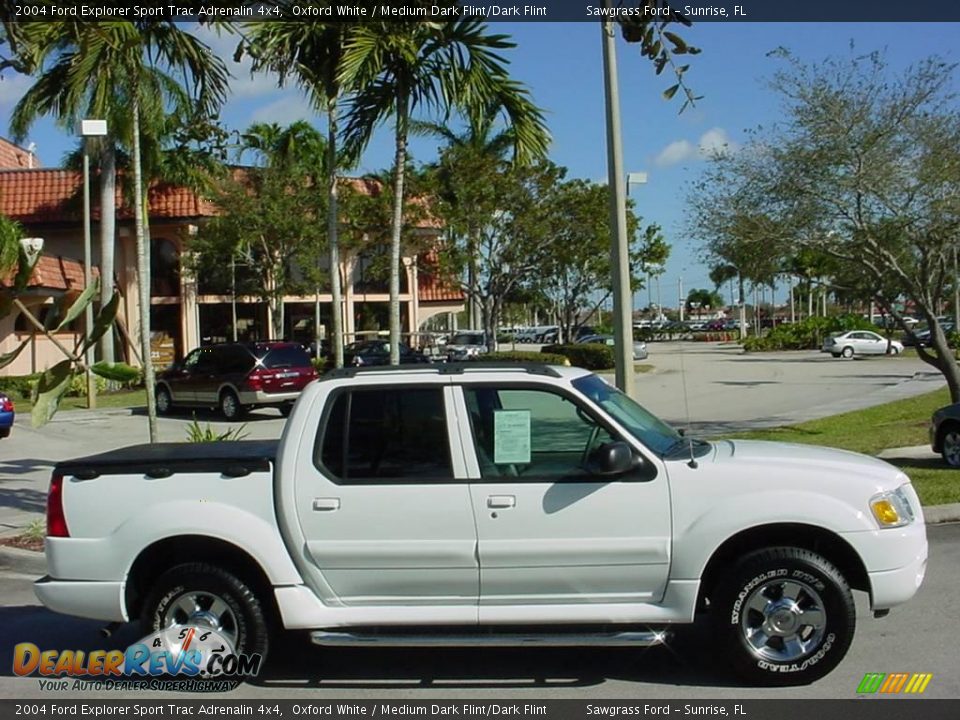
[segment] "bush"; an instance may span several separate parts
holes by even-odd
[[[39,378],[39,374],[33,374],[29,375],[0,377],[0,391],[16,399],[29,400],[36,385]]]
[[[547,345],[543,347],[541,352],[563,356],[568,359],[570,364],[579,367],[590,370],[603,370],[615,368],[615,355],[613,346],[596,343],[584,344]]]
[[[87,393],[87,385],[86,376],[83,372],[75,375],[71,378],[69,386],[65,394],[66,397],[85,397]],[[107,381],[101,377],[94,375],[95,392],[99,394],[103,393],[107,387]]]
[[[563,355],[532,351],[502,351],[498,352],[485,353],[475,356],[473,360],[479,362],[525,362],[542,363],[554,365],[571,365],[570,361]]]
[[[782,324],[770,330],[766,335],[749,337],[744,340],[743,345],[745,351],[759,351],[819,349],[825,337],[833,333],[839,333],[854,330],[877,330],[868,320],[858,315],[843,315],[826,318],[820,317],[808,318],[800,322]]]
[[[221,433],[217,433],[208,422],[205,427],[201,427],[194,415],[191,424],[187,426],[187,438],[188,442],[195,443],[216,442],[223,441],[238,441],[243,439],[249,434],[243,431],[246,429],[246,423],[238,428],[231,428]]]

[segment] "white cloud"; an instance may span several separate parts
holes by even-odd
[[[738,149],[738,145],[731,140],[724,129],[717,127],[703,133],[696,144],[686,139],[673,141],[657,154],[654,161],[657,166],[664,167],[705,159],[717,153],[734,152]]]
[[[251,114],[250,122],[275,122],[285,126],[298,120],[314,121],[318,115],[306,99],[298,91],[288,91],[285,95],[276,100],[258,108]]]
[[[697,149],[692,143],[687,140],[677,140],[666,146],[656,157],[654,161],[656,165],[664,167],[683,163],[697,156]]]

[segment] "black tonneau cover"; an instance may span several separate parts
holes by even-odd
[[[167,477],[179,472],[216,473],[237,477],[260,471],[269,470],[276,456],[279,440],[252,440],[248,441],[226,441],[203,443],[160,443],[135,445],[87,457],[58,462],[55,468],[54,473],[84,479],[91,479],[101,475],[128,474],[140,474],[152,477]]]

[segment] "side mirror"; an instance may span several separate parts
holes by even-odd
[[[634,468],[635,462],[633,452],[627,443],[620,441],[615,441],[603,445],[596,449],[591,455],[586,468],[590,474],[601,477],[612,477],[624,474]]]

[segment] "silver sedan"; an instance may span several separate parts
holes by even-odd
[[[888,353],[895,354],[901,353],[904,349],[902,343],[895,340],[889,341],[879,334],[869,331],[849,331],[844,333],[831,336],[825,339],[821,351],[830,353],[835,357],[851,358],[855,355],[883,355]]]
[[[614,346],[615,342],[613,335],[590,335],[577,340],[577,344],[604,344],[610,346]],[[646,343],[642,341],[633,341],[633,357],[634,361],[644,360],[648,358],[648,353]]]

